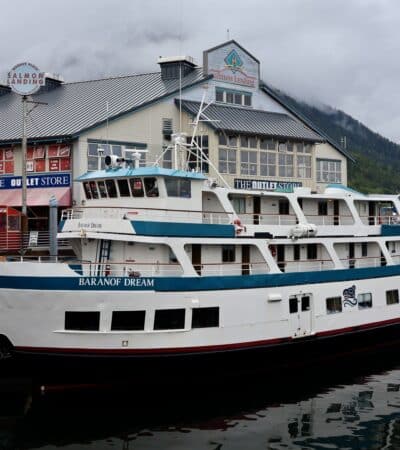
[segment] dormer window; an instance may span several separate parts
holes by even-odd
[[[252,94],[248,92],[239,91],[231,89],[227,89],[219,87],[217,87],[215,96],[216,98],[216,102],[225,103],[233,105],[242,106],[252,106]]]

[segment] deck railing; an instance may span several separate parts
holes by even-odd
[[[18,251],[22,249],[41,250],[49,249],[50,245],[50,233],[47,231],[33,231],[24,233],[16,232],[0,232],[0,252],[13,251]],[[58,239],[58,248],[68,248],[70,245],[67,239]]]
[[[354,219],[352,215],[319,215],[305,214],[307,221],[316,225],[329,226],[333,226],[354,225]]]
[[[355,268],[372,267],[376,267],[383,266],[387,264],[386,259],[382,256],[374,256],[370,257],[347,258],[341,258],[340,260],[345,268]]]
[[[400,224],[400,215],[382,216],[363,216],[361,215],[360,217],[363,224],[368,225],[374,226],[383,225],[396,225]]]

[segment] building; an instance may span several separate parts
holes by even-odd
[[[240,189],[290,190],[297,186],[310,187],[312,191],[321,192],[328,183],[347,184],[347,161],[349,157],[342,148],[320,133],[314,126],[288,107],[274,89],[260,79],[260,62],[237,42],[232,40],[203,52],[203,67],[198,67],[190,57],[159,58],[160,70],[153,73],[69,83],[48,74],[45,85],[31,99],[42,103],[30,111],[27,128],[28,216],[29,230],[47,230],[49,197],[56,195],[60,209],[84,202],[80,186],[72,180],[78,175],[104,166],[104,159],[107,154],[129,157],[133,151],[141,150],[142,164],[156,161],[165,168],[174,165],[174,152],[169,147],[172,133],[185,132],[189,141],[193,133],[193,121],[197,114],[204,91],[208,106],[197,129],[195,138],[210,162],[197,157],[194,151],[190,157],[191,168],[202,169],[218,181],[217,168],[230,186]],[[21,140],[22,120],[21,99],[6,86],[0,84],[0,206],[21,207]]]

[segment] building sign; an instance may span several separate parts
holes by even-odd
[[[27,178],[27,188],[39,188],[62,187],[69,187],[71,184],[71,177],[69,173],[55,173],[50,175],[49,174],[41,175],[29,175]],[[20,189],[22,186],[22,177],[4,177],[0,179],[0,189]]]
[[[208,74],[212,74],[215,80],[255,88],[258,86],[259,76],[259,62],[233,41],[227,44],[204,52],[204,66]]]
[[[8,84],[14,92],[20,95],[29,95],[33,94],[39,90],[41,86],[45,86],[45,73],[40,71],[36,66],[28,62],[24,62],[14,66],[8,74]]]
[[[301,182],[294,182],[276,181],[264,180],[238,179],[234,179],[234,189],[257,190],[261,190],[290,193],[294,191],[294,188],[303,186]]]

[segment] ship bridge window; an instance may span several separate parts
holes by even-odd
[[[98,331],[100,322],[100,311],[66,311],[65,314],[65,330],[94,331]]]
[[[159,193],[157,185],[157,179],[152,177],[147,177],[149,178],[144,178],[144,184],[147,198],[148,197],[158,197]]]
[[[144,194],[143,183],[141,179],[142,178],[132,178],[129,180],[133,197],[144,197]]]
[[[91,181],[89,184],[91,192],[92,197],[93,199],[97,199],[99,198],[99,194],[97,189],[97,185],[95,181]]]
[[[107,181],[106,179],[106,184],[108,195],[111,198],[116,198],[117,196],[117,192],[115,182],[113,179],[108,179]]]
[[[100,195],[101,198],[107,198],[107,192],[106,188],[105,183],[104,181],[98,181],[97,184],[98,184],[98,188]]]
[[[154,326],[154,330],[161,330],[180,329],[184,329],[185,321],[185,309],[180,309],[156,310],[155,313]]]
[[[83,185],[86,198],[87,199],[92,199],[92,197],[90,187],[88,182],[84,182]]]
[[[184,179],[169,178],[165,178],[165,182],[168,196],[171,197],[176,197],[191,198],[191,184],[190,180]]]
[[[128,182],[126,179],[119,179],[117,180],[120,196],[123,197],[130,197],[130,192]]]

